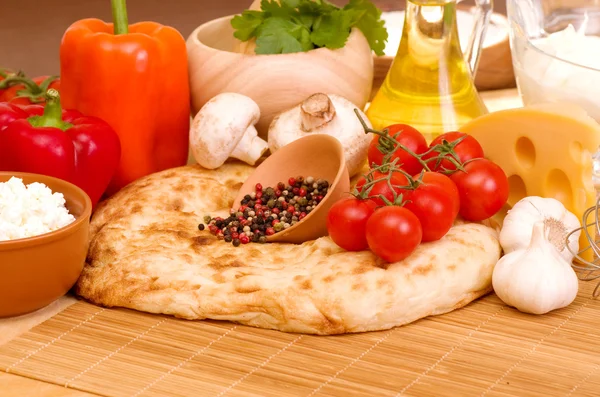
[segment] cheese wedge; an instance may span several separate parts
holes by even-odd
[[[600,125],[581,108],[575,105],[566,103],[554,103],[495,112],[476,119],[463,126],[460,131],[471,135],[480,142],[487,158],[501,166],[509,178],[510,190],[508,205],[512,206],[521,199],[527,196],[539,196],[558,199],[581,220],[585,209],[596,205],[596,193],[592,179],[592,155],[600,145]],[[589,246],[585,233],[581,233],[580,250]],[[590,249],[581,256],[586,260],[592,259],[594,253]],[[594,235],[594,228],[590,228],[590,234]],[[588,223],[594,220],[591,216]]]

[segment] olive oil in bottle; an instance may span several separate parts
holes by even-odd
[[[487,109],[479,96],[475,87],[472,70],[476,70],[480,49],[491,10],[491,0],[479,0],[479,21],[471,38],[466,60],[461,50],[457,26],[456,0],[407,0],[405,19],[402,36],[397,54],[382,86],[370,105],[367,114],[376,129],[382,129],[390,125],[401,123],[411,125],[423,133],[429,142],[442,133],[455,130],[470,120],[486,113]]]

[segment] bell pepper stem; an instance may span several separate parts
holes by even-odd
[[[28,119],[31,125],[35,127],[52,127],[64,130],[68,129],[72,125],[62,120],[62,110],[60,102],[60,93],[55,89],[49,89],[46,94],[46,101],[43,114],[42,116],[33,116]]]
[[[128,18],[127,11],[126,0],[111,0],[113,21],[114,27],[114,35],[128,34]]]

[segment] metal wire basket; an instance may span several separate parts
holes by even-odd
[[[583,226],[570,232],[566,238],[569,241],[570,236],[579,231],[585,234],[588,243],[587,246],[581,247],[579,251],[575,252],[570,248],[568,243],[566,245],[569,250],[574,256],[573,268],[580,271],[576,273],[581,281],[591,281],[600,279],[600,196],[594,206],[589,208],[583,213],[582,222]],[[592,262],[586,260],[581,257],[583,253],[590,250],[593,250],[594,258]],[[600,281],[596,286],[592,294],[594,298],[600,297]],[[591,214],[595,217],[592,221],[588,220]],[[593,225],[594,229],[590,230]]]

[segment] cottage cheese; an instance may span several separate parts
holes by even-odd
[[[45,184],[39,183],[24,184],[21,178],[12,177],[9,181],[0,184],[0,241],[5,241],[36,236],[59,229],[73,222],[76,218],[69,213],[65,205],[65,200],[62,193],[53,193]]]

